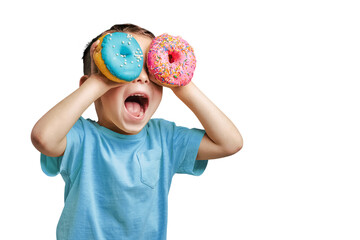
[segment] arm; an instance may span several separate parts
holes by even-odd
[[[93,74],[75,91],[56,105],[43,116],[35,125],[31,134],[31,138],[34,146],[42,153],[48,156],[52,156],[54,157],[63,155],[66,145],[66,135],[82,114],[94,101],[106,92],[108,88],[104,82],[100,80],[100,82]]]
[[[197,160],[220,158],[231,155],[237,152],[242,148],[243,140],[241,135],[236,127],[226,115],[211,102],[191,81],[187,86],[171,88],[177,97],[187,105],[200,121],[206,132],[200,144],[199,151],[198,150]]]
[[[96,73],[97,68],[94,65],[92,59],[92,72],[90,76],[83,76],[80,82],[81,86],[75,91],[56,105],[43,116],[35,125],[31,134],[31,139],[34,146],[42,153],[48,156],[56,157],[63,155],[66,147],[66,135],[79,118],[84,111],[97,99],[110,89],[119,85],[105,78],[102,74]],[[92,55],[99,42],[99,40],[92,45],[90,51]]]

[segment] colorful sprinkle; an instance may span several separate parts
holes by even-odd
[[[196,61],[193,49],[186,41],[179,37],[174,37],[167,34],[163,34],[163,35],[156,37],[151,44],[150,49],[148,55],[148,62],[147,62],[149,71],[154,75],[157,80],[165,84],[172,85],[178,85],[180,86],[188,84],[191,80],[196,66]],[[169,61],[169,57],[171,55],[172,60],[171,64]]]

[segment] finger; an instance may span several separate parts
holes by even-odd
[[[100,40],[98,40],[92,44],[90,48],[90,52],[91,64],[91,72],[92,74],[95,73],[99,72],[97,70],[97,68],[93,60],[93,56],[96,51],[100,51],[98,50],[97,49],[98,44],[99,46]]]
[[[90,52],[91,53],[93,54],[98,45],[99,45],[100,41],[101,40],[98,40],[96,41],[91,45]]]

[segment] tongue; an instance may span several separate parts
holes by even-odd
[[[127,109],[130,114],[136,117],[138,117],[142,115],[144,113],[142,108],[139,103],[135,102],[132,102],[128,101],[130,102],[125,102],[125,105]]]

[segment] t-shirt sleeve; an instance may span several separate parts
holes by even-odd
[[[173,154],[176,168],[175,172],[178,173],[188,174],[198,176],[202,174],[205,170],[208,162],[208,160],[196,160],[200,144],[200,143],[205,133],[205,130],[195,129],[196,128],[190,129],[189,128],[174,126],[173,145]]]
[[[76,161],[76,157],[81,153],[84,134],[84,128],[83,123],[84,119],[81,117],[74,125],[66,136],[67,143],[65,151],[63,156],[57,157],[51,157],[41,154],[40,162],[42,170],[46,175],[51,176],[55,176],[60,173],[68,175],[69,177],[77,171],[80,165],[80,161]]]

